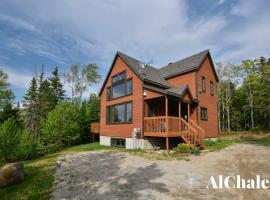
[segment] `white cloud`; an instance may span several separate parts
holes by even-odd
[[[52,59],[64,64],[68,64],[72,61],[81,59],[82,62],[93,61],[101,62],[103,71],[107,69],[116,50],[120,50],[145,61],[152,60],[154,65],[159,66],[204,49],[210,48],[216,60],[240,60],[249,56],[253,57],[270,51],[269,42],[269,5],[265,6],[262,1],[246,0],[237,1],[233,5],[222,12],[213,12],[209,15],[202,12],[198,13],[196,17],[190,18],[189,13],[191,9],[196,9],[196,5],[189,6],[187,1],[179,1],[175,0],[167,1],[162,0],[136,1],[117,0],[91,1],[79,0],[75,1],[67,0],[57,0],[50,4],[46,1],[36,1],[22,0],[13,2],[20,11],[18,15],[14,12],[12,18],[4,15],[4,19],[34,33],[30,39],[21,37],[9,39],[5,44],[22,54],[30,52]],[[229,2],[222,0],[216,2],[222,7]]]
[[[16,88],[24,89],[24,90],[28,88],[32,78],[32,75],[29,75],[29,73],[24,73],[17,71],[6,69],[4,69],[5,71],[8,75],[8,80],[12,85],[13,86],[18,87]]]

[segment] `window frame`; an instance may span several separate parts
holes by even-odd
[[[211,79],[210,81],[210,95],[213,96],[214,96],[214,83]]]
[[[122,71],[116,74],[111,77],[111,84],[113,85],[118,83],[119,82],[126,80],[127,74],[125,69],[124,71]],[[113,79],[116,77],[121,77],[121,74],[125,74],[125,77],[122,79],[120,79],[114,82]]]
[[[202,76],[202,88],[201,88],[203,93],[206,93],[206,77],[204,76]]]
[[[128,96],[133,95],[133,78],[131,77],[129,78],[123,79],[114,83],[112,83],[112,85],[107,87],[107,93],[106,98],[107,96],[107,101],[113,100],[124,97]],[[121,96],[113,98],[113,87],[120,85],[120,84],[124,84],[125,90],[124,94],[125,93],[123,96]],[[128,94],[127,91],[127,82],[130,81],[132,82],[132,88],[131,93]],[[108,89],[112,90],[111,91],[110,97],[108,94]],[[119,74],[121,74],[120,72]]]
[[[126,146],[126,142],[125,138],[118,138],[112,137],[111,139],[111,143],[110,141],[112,147],[125,148]],[[119,145],[115,144],[118,142],[117,141],[119,141],[120,145]]]
[[[208,121],[208,109],[205,107],[200,107],[200,119],[206,121]],[[203,113],[204,111],[204,115],[203,117]]]
[[[126,101],[128,102],[123,102],[107,106],[106,109],[106,123],[107,125],[122,124],[132,124],[133,122],[133,101]],[[125,121],[123,122],[113,122],[110,120],[109,119],[109,115],[111,115],[111,110],[109,109],[115,106],[119,106],[120,105],[125,105],[125,110],[124,108],[125,114],[124,113],[125,117]],[[127,105],[130,104],[131,104],[131,117],[132,115],[131,121],[127,121]]]

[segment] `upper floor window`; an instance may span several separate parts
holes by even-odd
[[[207,108],[205,108],[201,107],[201,108],[200,112],[201,110],[200,114],[201,118],[200,116],[201,120],[208,120],[208,112]]]
[[[126,79],[126,74],[127,73],[123,72],[112,77],[112,86],[108,87],[107,90],[107,99],[109,100],[114,99],[116,98],[125,96],[130,95],[133,93],[133,82],[131,78],[130,79]]]
[[[213,81],[210,81],[210,93],[213,97],[214,93]]]
[[[126,72],[122,72],[112,77],[112,84],[122,80],[125,80],[126,78]]]
[[[206,92],[206,80],[204,76],[202,76],[202,92]]]
[[[132,121],[132,102],[127,102],[129,103],[123,103],[115,105],[109,106],[107,108],[107,123],[131,123]]]

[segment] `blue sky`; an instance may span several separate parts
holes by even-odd
[[[59,67],[62,72],[67,71],[71,64],[97,63],[100,67],[100,73],[104,79],[116,51],[119,50],[154,66],[159,67],[205,49],[210,49],[214,61],[237,62],[247,58],[255,58],[261,56],[270,56],[270,28],[269,24],[270,18],[270,1],[242,0],[172,0],[168,1],[160,0],[150,0],[146,1],[140,0],[133,1],[121,0],[75,0],[16,0],[1,0],[0,9],[0,68],[4,69],[9,75],[12,87],[19,101],[25,93],[32,75],[40,69],[41,64],[45,64],[45,71],[48,76],[55,66]],[[90,92],[97,92],[101,83],[91,87],[85,96]]]

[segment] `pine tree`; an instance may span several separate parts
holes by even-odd
[[[57,66],[53,72],[52,71],[52,75],[53,76],[49,77],[49,81],[53,91],[52,90],[53,96],[53,101],[55,107],[57,105],[59,101],[63,100],[65,96],[65,91],[63,89],[63,85],[60,80],[59,72]]]
[[[35,77],[33,77],[26,95],[25,94],[24,101],[24,109],[25,107],[24,114],[24,120],[26,125],[31,131],[32,132],[35,139],[37,138],[40,132],[40,121],[38,103],[38,87],[37,82]]]
[[[38,99],[39,111],[41,119],[43,119],[47,117],[47,114],[55,108],[55,105],[53,101],[53,91],[49,82],[46,78],[44,81],[40,83],[38,91]]]

